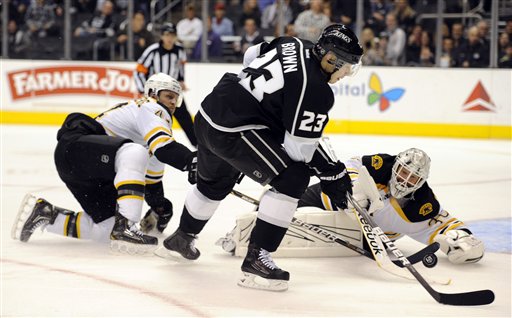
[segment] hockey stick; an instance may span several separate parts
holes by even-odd
[[[292,219],[292,223],[298,226],[305,228],[318,234],[329,240],[333,241],[375,261],[374,254],[339,237],[336,235],[315,225],[307,223],[294,217]],[[408,257],[408,261],[413,264],[423,260],[426,256],[433,255],[439,248],[439,243],[434,243],[429,245],[418,252]],[[237,197],[256,206],[259,206],[259,201],[233,189],[230,193]],[[391,260],[387,258],[397,266],[404,267],[401,261]],[[371,246],[372,243],[368,242]],[[402,275],[397,275],[402,277]]]
[[[367,223],[373,228],[373,233],[378,236],[387,247],[409,271],[416,279],[429,293],[437,302],[449,305],[460,305],[467,306],[484,305],[492,303],[496,297],[491,290],[480,290],[461,293],[447,294],[438,292],[432,288],[422,275],[418,272],[404,255],[394,244],[368,214],[349,193],[347,196],[348,200],[360,216]],[[365,174],[370,175],[364,166],[359,170],[359,174]]]

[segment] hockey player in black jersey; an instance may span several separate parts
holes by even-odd
[[[249,249],[242,266],[243,277],[238,284],[246,287],[279,290],[286,290],[289,273],[277,267],[269,254],[277,249],[291,221],[299,200],[309,183],[311,173],[318,177],[323,191],[339,206],[346,206],[346,194],[351,191],[351,182],[343,163],[332,160],[318,142],[328,121],[328,113],[334,104],[334,95],[328,83],[334,83],[345,76],[353,74],[359,65],[363,52],[354,33],[344,25],[335,24],[325,28],[316,44],[291,37],[282,37],[249,48],[244,56],[244,69],[238,74],[226,73],[202,103],[195,120],[195,130],[198,141],[198,182],[189,192],[186,198],[178,229],[163,242],[166,249],[180,253],[186,259],[196,260],[201,254],[194,245],[194,241],[213,214],[222,200],[230,193],[241,173],[261,184],[272,186],[272,191],[268,191],[262,198],[257,221],[251,236]],[[257,275],[270,281],[268,285],[262,285],[253,280]]]

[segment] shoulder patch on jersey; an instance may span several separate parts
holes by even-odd
[[[381,156],[377,155],[373,155],[371,158],[371,163],[372,167],[376,170],[378,170],[382,167],[383,163],[383,160]]]
[[[425,216],[433,212],[433,207],[431,203],[429,202],[427,203],[426,203],[420,207],[419,212],[420,215]]]

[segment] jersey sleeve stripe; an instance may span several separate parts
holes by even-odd
[[[147,140],[147,144],[150,145],[157,139],[163,136],[165,136],[171,138],[173,138],[167,132],[159,131],[153,135]]]
[[[147,74],[148,72],[148,67],[147,69],[144,65],[140,64],[137,64],[136,71],[140,73]]]
[[[159,127],[156,127],[151,130],[144,136],[144,140],[148,143],[149,143],[149,140],[152,135],[157,133],[158,131],[162,131],[166,133],[171,137],[172,137],[172,135],[171,131],[167,128],[162,126],[157,126]]]
[[[156,139],[149,145],[151,153],[155,154],[154,153],[158,145],[169,142],[174,140],[173,138],[166,136],[161,136]]]
[[[390,200],[390,202],[393,207],[401,218],[408,223],[412,223],[411,222],[407,217],[400,206],[400,205],[397,200],[393,197],[391,197]]]
[[[143,200],[143,197],[142,196],[134,195],[123,195],[125,196],[121,196],[117,198],[118,201],[126,199],[130,199]]]
[[[442,224],[433,232],[429,238],[429,243],[430,245],[433,241],[434,237],[438,235],[441,231],[446,230],[451,223],[458,220],[455,218],[451,218],[446,222]]]

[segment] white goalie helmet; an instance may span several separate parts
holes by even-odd
[[[160,91],[164,90],[168,90],[177,94],[178,96],[176,104],[176,107],[180,107],[183,100],[182,90],[179,82],[170,76],[166,74],[162,73],[158,73],[151,76],[146,82],[144,86],[144,97],[152,97],[152,95],[158,96]]]
[[[392,170],[392,175],[389,186],[390,186],[391,195],[396,198],[402,198],[420,188],[426,181],[429,175],[430,165],[431,161],[428,155],[422,150],[415,148],[411,148],[397,154]]]

